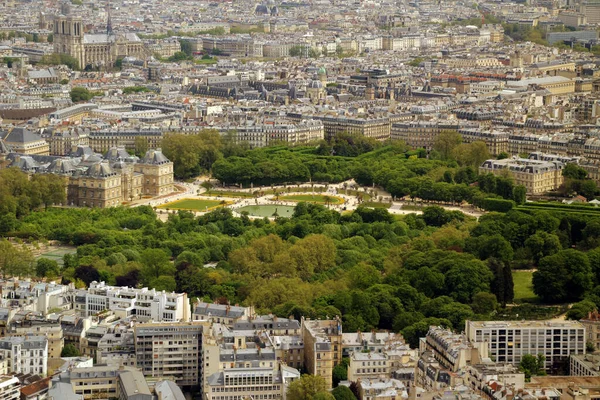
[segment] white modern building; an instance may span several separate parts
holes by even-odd
[[[550,368],[555,362],[575,354],[586,354],[586,341],[585,328],[579,321],[466,321],[466,334],[469,341],[477,343],[486,343],[489,351],[489,356],[497,362],[518,365],[524,355],[528,354],[536,356],[542,354],[545,358],[545,368]]]
[[[167,322],[186,322],[190,320],[190,305],[186,293],[172,293],[145,288],[140,289],[125,287],[108,286],[103,282],[94,282],[90,284],[89,290],[81,290],[76,293],[74,308],[82,313],[84,317],[94,315],[107,310],[114,312],[117,317],[126,318],[135,316],[138,321]]]
[[[0,399],[5,400],[19,400],[21,395],[20,390],[20,380],[13,376],[0,376]]]

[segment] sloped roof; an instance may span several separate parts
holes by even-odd
[[[86,176],[96,178],[103,178],[117,175],[117,173],[112,169],[108,163],[101,162],[91,165],[84,174]]]
[[[16,127],[7,133],[4,133],[3,138],[5,142],[10,143],[29,143],[38,141],[43,140],[40,135],[31,131],[26,128],[22,127]]]
[[[170,162],[163,154],[161,149],[157,149],[155,150],[148,150],[145,155],[141,162],[142,163],[147,164],[158,165],[170,163]]]

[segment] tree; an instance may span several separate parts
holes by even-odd
[[[344,358],[341,363],[340,363],[334,367],[332,374],[332,378],[333,386],[337,387],[340,382],[343,381],[347,380],[347,373],[349,360],[346,358]]]
[[[141,158],[145,155],[149,148],[149,146],[147,138],[137,136],[134,141],[135,155]]]
[[[586,178],[588,174],[587,171],[578,165],[574,163],[567,163],[563,169],[562,171],[562,175],[566,178],[574,179],[577,180],[581,180]]]
[[[299,45],[294,45],[296,46],[292,46],[289,50],[289,55],[293,57],[299,57],[302,55],[303,51],[303,47]]]
[[[517,205],[521,205],[525,204],[526,200],[526,187],[522,185],[518,185],[513,188],[513,200]]]
[[[143,267],[141,271],[144,283],[149,284],[155,279],[165,275],[170,275],[174,272],[174,268],[170,262],[166,253],[161,249],[146,249],[141,254],[141,260]]]
[[[94,92],[90,92],[87,88],[81,87],[74,87],[73,89],[72,87],[70,94],[71,100],[75,103],[81,102],[84,101],[89,101],[95,94]]]
[[[332,394],[336,400],[357,400],[357,399],[352,391],[349,387],[342,385],[343,386],[338,386],[334,389],[332,390]]]
[[[36,263],[36,275],[39,277],[57,277],[60,272],[58,264],[56,261],[45,258],[39,258]]]
[[[590,262],[586,254],[573,249],[566,249],[545,257],[540,260],[538,269],[533,275],[533,284],[534,292],[546,302],[557,302],[576,301],[581,300],[586,292],[592,288],[594,276],[591,269]]]
[[[287,392],[287,400],[313,400],[318,393],[327,391],[327,384],[324,378],[319,375],[313,375],[303,374],[301,378],[294,381],[289,385]]]
[[[529,381],[532,376],[540,376],[546,375],[545,368],[545,358],[543,354],[539,354],[537,357],[530,354],[526,354],[522,356],[521,361],[519,365],[519,370],[524,373],[527,381]]]
[[[73,357],[77,357],[82,356],[80,352],[73,344],[69,343],[64,346],[61,352],[61,357],[66,357],[64,358]]]
[[[501,305],[502,307],[506,307],[506,304],[512,302],[514,298],[514,285],[512,275],[512,271],[509,264],[495,258],[489,258],[487,261],[489,269],[493,272],[494,277],[490,285],[490,291],[495,295],[497,300]]]
[[[469,165],[474,167],[478,167],[486,160],[492,158],[485,142],[481,141],[476,141],[468,144],[464,143],[458,145],[453,149],[452,153],[459,165],[465,166]]]
[[[6,278],[15,276],[24,277],[30,276],[32,273],[33,261],[33,257],[30,251],[25,247],[17,247],[10,242],[4,239],[0,239],[0,270],[2,273],[2,278]]]
[[[184,53],[188,56],[192,56],[192,43],[188,40],[183,40],[183,39],[179,41],[181,50]]]
[[[561,248],[560,240],[557,235],[543,231],[537,231],[535,234],[526,239],[524,245],[532,254],[536,266],[542,258],[557,253]]]
[[[85,285],[89,287],[90,283],[95,281],[97,282],[101,280],[100,274],[94,266],[90,265],[81,265],[75,269],[74,278],[82,281]]]
[[[159,291],[174,292],[176,289],[177,284],[174,277],[170,275],[162,275],[157,278],[151,281],[149,286]]]
[[[433,145],[433,150],[437,151],[440,155],[443,160],[448,160],[452,157],[454,149],[461,144],[462,140],[461,135],[457,131],[451,130],[443,130],[435,139]]]
[[[195,135],[171,134],[166,135],[161,144],[165,156],[171,160],[174,164],[174,175],[179,178],[188,178],[196,176],[203,172],[210,171],[215,161],[222,157],[221,149],[221,141],[220,134],[214,130],[204,130]]]
[[[483,292],[479,292],[473,296],[473,301],[471,307],[476,314],[488,314],[495,310],[498,304],[496,297],[494,294]]]

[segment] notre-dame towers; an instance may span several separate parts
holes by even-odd
[[[85,54],[83,42],[83,34],[84,36],[81,17],[69,15],[69,16],[60,15],[55,18],[54,23],[54,33],[53,37],[54,45],[54,52],[61,54],[68,54],[78,60],[80,68],[85,67]]]

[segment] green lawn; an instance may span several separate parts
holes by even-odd
[[[514,298],[515,302],[533,302],[537,301],[537,297],[533,291],[532,280],[533,272],[529,271],[513,271],[514,293]]]
[[[184,199],[166,204],[157,208],[170,209],[183,210],[204,211],[208,208],[209,209],[220,205],[222,202],[215,200],[193,199]]]
[[[391,203],[379,202],[369,202],[367,201],[360,204],[366,207],[373,208],[385,208],[387,209],[391,207]]]
[[[315,195],[306,194],[304,195],[291,195],[279,196],[279,200],[284,201],[309,202],[324,204],[326,203],[326,198],[329,197],[329,204],[343,204],[343,199],[335,196]]]
[[[245,198],[253,198],[254,196],[252,193],[239,191],[227,191],[215,190],[211,190],[211,191],[203,193],[200,195],[207,196],[217,196],[224,197]]]

